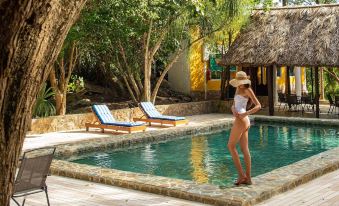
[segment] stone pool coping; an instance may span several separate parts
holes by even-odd
[[[254,115],[251,117],[255,120],[262,122],[268,122],[273,123],[271,122],[282,123],[294,124],[303,125],[310,125],[327,126],[331,127],[335,126],[339,126],[339,119],[324,119],[312,118],[292,117],[272,116],[256,115]]]
[[[201,184],[191,181],[157,176],[123,171],[73,163],[61,160],[54,160],[51,169],[52,174],[85,180],[133,189],[200,202],[217,205],[252,205],[257,203],[316,178],[326,173],[330,172],[339,168],[339,147],[274,170],[270,172],[253,178],[255,185],[229,188],[221,188],[215,185],[209,184]],[[58,151],[57,155],[68,156],[85,152],[125,147],[132,145],[177,138],[178,136],[191,135],[201,133],[207,133],[212,130],[224,129],[229,127],[232,123],[232,119],[228,119],[208,122],[201,125],[189,125],[185,127],[169,128],[161,130],[144,133],[120,135],[120,138],[111,137],[85,141],[78,143],[67,144],[58,146]],[[253,116],[254,120],[276,122],[301,123],[306,123],[303,118],[268,117],[262,116]],[[313,124],[328,125],[326,121],[315,119],[307,119],[307,124],[311,123]],[[339,125],[339,121],[335,121],[332,126]]]

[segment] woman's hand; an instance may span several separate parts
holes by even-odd
[[[235,117],[239,117],[239,113],[236,111],[232,111],[233,113],[234,118]]]

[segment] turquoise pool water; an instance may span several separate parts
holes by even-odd
[[[208,183],[225,186],[231,185],[237,175],[232,159],[226,147],[229,135],[229,131],[225,131],[212,134],[191,136],[184,137],[169,141],[149,144],[131,148],[91,153],[75,157],[72,157],[72,162],[122,170],[188,180],[192,180],[201,183]],[[339,128],[296,127],[289,125],[275,125],[259,124],[257,123],[250,128],[249,141],[250,149],[252,157],[252,175],[256,176],[303,159],[335,147],[339,147]]]

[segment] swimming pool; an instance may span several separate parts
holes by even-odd
[[[184,136],[174,140],[163,142],[149,144],[117,150],[92,153],[79,156],[72,157],[72,162],[122,170],[188,180],[192,180],[199,183],[208,183],[227,186],[231,184],[236,177],[236,172],[231,157],[228,152],[226,146],[228,139],[229,131],[225,131],[207,135]],[[264,124],[256,123],[250,130],[249,141],[253,165],[252,174],[255,176],[268,172],[276,168],[281,167],[306,158],[332,148],[339,146],[339,129],[335,128],[323,128],[285,125],[279,124]]]

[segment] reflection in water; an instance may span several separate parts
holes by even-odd
[[[141,155],[142,159],[145,163],[145,164],[149,165],[148,169],[148,173],[150,174],[154,174],[154,169],[155,171],[157,162],[155,157],[156,157],[155,151],[152,148],[150,144],[148,145],[146,145],[142,151]]]
[[[208,175],[205,168],[205,162],[204,164],[206,154],[208,149],[207,140],[206,136],[198,136],[200,137],[196,137],[192,138],[191,155],[191,161],[193,169],[192,174],[193,180],[199,183],[207,183],[208,181]]]
[[[261,124],[259,127],[259,134],[260,144],[262,145],[264,143],[263,134],[263,127]]]

